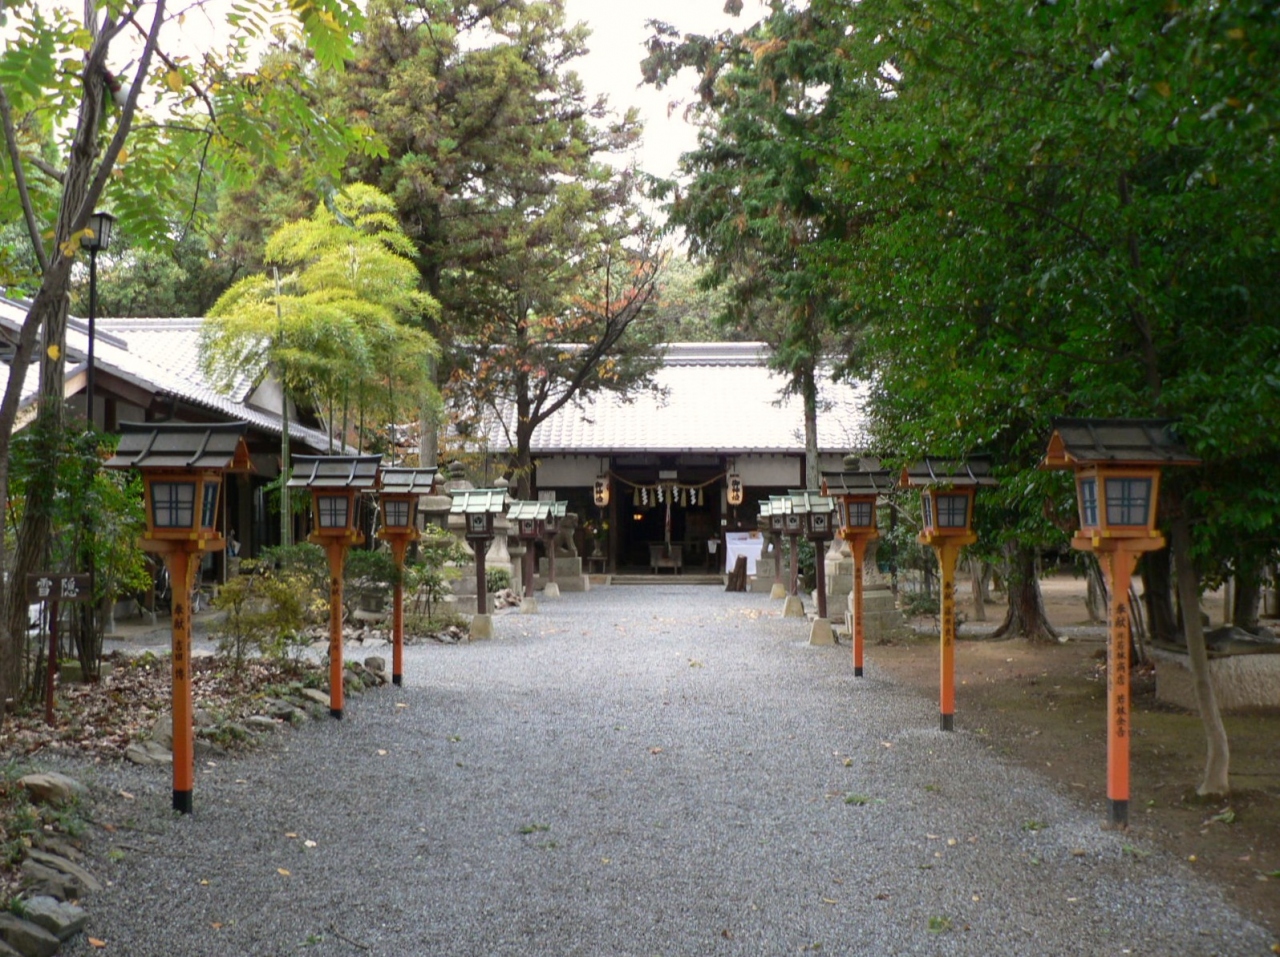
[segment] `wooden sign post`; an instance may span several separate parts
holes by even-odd
[[[27,598],[29,602],[43,602],[49,606],[49,647],[46,668],[45,719],[49,727],[54,725],[55,674],[58,660],[58,626],[60,602],[89,602],[92,598],[92,576],[86,573],[64,574],[46,572],[29,574],[27,580]]]

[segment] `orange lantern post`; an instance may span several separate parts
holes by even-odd
[[[849,546],[853,560],[852,625],[852,658],[855,678],[863,676],[865,635],[863,610],[865,555],[868,544],[879,537],[876,519],[876,508],[879,497],[892,489],[892,475],[886,470],[823,472],[823,492],[833,497],[836,505],[840,536]]]
[[[965,463],[947,463],[927,458],[903,470],[899,485],[922,488],[922,530],[917,537],[918,541],[933,548],[939,561],[942,596],[940,606],[940,726],[943,731],[954,731],[955,693],[955,567],[961,547],[978,541],[972,530],[973,505],[977,486],[995,486],[996,480],[990,476],[990,461],[978,457]]]
[[[1072,548],[1096,553],[1109,590],[1108,693],[1107,728],[1107,787],[1110,823],[1118,827],[1127,827],[1130,790],[1131,682],[1129,590],[1135,566],[1142,553],[1162,549],[1166,542],[1155,526],[1161,465],[1199,465],[1170,432],[1170,420],[1056,418],[1053,431],[1041,468],[1074,470],[1081,528],[1072,539]]]
[[[404,595],[403,580],[404,563],[409,544],[421,536],[416,522],[419,496],[432,494],[438,472],[436,468],[386,468],[381,471],[379,479],[379,500],[382,522],[379,537],[388,542],[397,568],[393,599],[393,648],[392,679],[394,686],[402,686],[403,678]]]
[[[183,814],[193,812],[194,736],[191,673],[191,645],[190,596],[203,553],[222,550],[226,541],[216,526],[224,473],[252,469],[243,435],[247,427],[242,421],[217,425],[178,424],[148,425],[121,423],[121,441],[107,468],[136,468],[141,472],[144,485],[147,530],[140,544],[144,550],[161,555],[172,582],[171,645],[173,740],[173,809]]]
[[[359,493],[376,487],[381,459],[380,455],[350,456],[300,456],[292,457],[293,472],[287,484],[289,488],[305,488],[311,491],[315,527],[308,540],[325,548],[330,571],[330,715],[341,720],[344,711],[343,618],[343,577],[346,551],[352,546],[365,543],[365,536],[357,526]]]

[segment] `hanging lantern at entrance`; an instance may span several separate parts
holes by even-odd
[[[609,478],[607,474],[602,474],[597,476],[594,482],[594,504],[599,507],[603,507],[608,505],[610,500],[610,489]]]
[[[735,473],[728,476],[727,495],[727,500],[730,505],[737,506],[742,504],[744,497],[744,488],[740,475]]]

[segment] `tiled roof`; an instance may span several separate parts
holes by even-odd
[[[654,381],[661,394],[643,393],[628,401],[610,393],[600,394],[578,407],[571,403],[540,425],[532,437],[533,454],[568,452],[599,454],[610,452],[674,452],[715,450],[727,453],[804,451],[803,401],[799,396],[783,396],[785,378],[767,368],[765,347],[759,343],[696,343],[668,345],[663,364]],[[825,376],[819,382],[818,446],[822,451],[845,451],[865,444],[865,422],[862,410],[866,389]]]
[[[105,465],[112,468],[191,469],[228,469],[235,465],[248,468],[248,453],[242,441],[246,426],[242,421],[210,425],[191,423],[168,423],[160,424],[122,423],[122,436],[115,454]]]
[[[291,460],[292,473],[287,484],[289,488],[308,488],[328,489],[339,488],[372,489],[377,485],[381,456],[373,455],[293,456]]]
[[[242,375],[229,395],[216,391],[199,369],[201,319],[123,319],[101,318],[95,320],[95,365],[100,373],[108,373],[145,390],[167,395],[250,424],[256,430],[279,435],[282,427],[281,415],[245,404],[254,383]],[[86,320],[69,317],[66,338],[68,378],[83,370],[86,363],[88,340]],[[17,330],[25,319],[29,305],[0,297],[0,327]],[[290,422],[290,437],[318,451],[328,449],[330,439],[324,432]],[[25,378],[22,404],[34,401],[37,389],[36,366],[33,362]],[[7,383],[8,366],[0,363],[0,388]]]
[[[1170,431],[1175,422],[1165,419],[1105,419],[1055,418],[1052,423],[1054,430],[1045,462],[1047,467],[1065,467],[1071,463],[1086,463],[1103,462],[1115,464],[1199,464]]]

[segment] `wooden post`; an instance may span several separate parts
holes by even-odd
[[[46,675],[45,716],[46,724],[51,727],[55,724],[54,704],[55,698],[55,669],[57,665],[59,602],[53,599],[49,604],[49,642],[48,659],[46,665]]]
[[[1107,787],[1110,822],[1115,826],[1127,827],[1130,792],[1130,749],[1132,705],[1131,696],[1130,623],[1131,610],[1129,604],[1130,582],[1140,553],[1124,547],[1124,541],[1119,541],[1116,548],[1097,552],[1109,589],[1109,630],[1107,686]]]
[[[526,549],[523,559],[523,563],[525,571],[525,597],[530,599],[534,597],[535,590],[534,586],[536,549],[536,539],[529,539],[526,543]]]
[[[343,718],[344,698],[343,632],[342,628],[343,612],[343,568],[346,546],[342,541],[327,542],[327,548],[330,576],[330,640],[329,645],[330,713],[333,718],[339,719]]]
[[[933,545],[939,561],[941,580],[941,597],[940,610],[941,624],[940,647],[940,721],[941,731],[954,731],[955,693],[955,642],[956,634],[955,611],[955,568],[961,542],[944,539]]]
[[[815,571],[817,594],[817,618],[822,619],[827,619],[827,599],[825,583],[825,542],[819,539],[812,540],[815,553]]]
[[[556,584],[555,536],[549,536],[544,539],[548,561],[548,581],[552,584]]]
[[[863,603],[864,595],[864,564],[867,539],[859,535],[854,537],[849,543],[854,566],[852,574],[853,582],[852,648],[854,673],[855,677],[863,677],[865,631]]]
[[[191,626],[189,613],[190,571],[193,564],[191,552],[180,548],[164,551],[164,558],[170,578],[172,593],[171,642],[172,696],[173,810],[189,815],[193,809],[194,753],[193,701],[190,662]]]
[[[392,676],[393,685],[401,686],[403,682],[404,599],[403,577],[405,556],[409,542],[406,537],[398,536],[391,540],[391,552],[397,568],[397,577],[394,588],[393,599],[393,653]]]
[[[477,614],[482,615],[487,614],[487,592],[485,564],[485,555],[489,542],[487,538],[471,539],[475,556],[477,587]]]
[[[789,535],[790,543],[791,566],[790,570],[789,589],[789,594],[794,596],[798,594],[797,586],[798,578],[798,537],[794,534]]]

